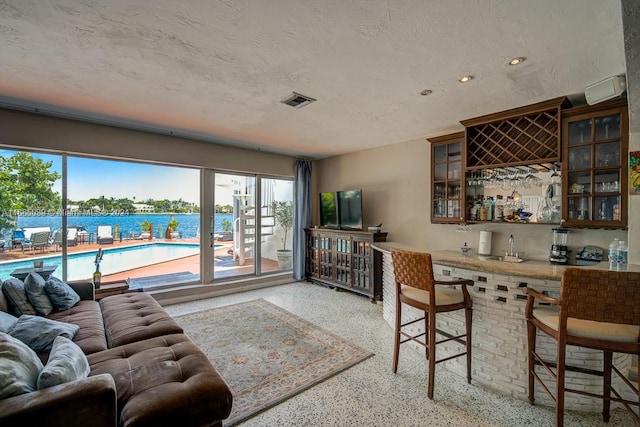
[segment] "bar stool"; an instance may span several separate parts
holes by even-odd
[[[397,372],[400,345],[411,340],[425,347],[429,370],[428,379],[428,399],[433,399],[434,390],[435,364],[466,355],[467,383],[471,382],[471,340],[472,318],[472,301],[466,286],[473,286],[474,282],[470,280],[440,281],[434,280],[431,253],[419,252],[396,249],[391,250],[396,286],[396,312],[394,337],[393,373]],[[465,333],[460,335],[453,335],[436,327],[436,314],[453,311],[465,309]],[[436,361],[436,345],[449,341],[454,341],[465,346],[465,351]],[[424,317],[402,324],[402,303],[418,309],[424,312]],[[403,331],[404,327],[421,321],[425,322],[424,332],[416,335]],[[436,341],[436,333],[446,338]],[[451,285],[461,285],[457,289]],[[425,336],[424,341],[420,340],[421,336]],[[407,337],[403,341],[400,337]]]
[[[563,272],[559,299],[549,297],[529,287],[526,312],[528,335],[528,363],[529,403],[534,404],[534,387],[536,379],[555,402],[557,427],[563,425],[565,391],[603,399],[603,421],[609,422],[611,401],[620,402],[631,411],[640,423],[640,417],[632,410],[631,405],[640,406],[640,395],[637,390],[612,362],[613,352],[640,355],[640,272],[605,271],[580,268],[568,268]],[[566,365],[566,345],[579,346],[603,351],[604,361],[602,371]],[[565,370],[603,377],[603,391],[602,395],[565,387]],[[536,350],[537,329],[557,341],[557,354],[555,363],[543,360]],[[638,401],[625,400],[611,385],[612,370],[637,394]],[[556,393],[552,392],[535,370],[535,365],[542,365],[556,381]],[[534,306],[536,301],[550,303],[549,307]]]

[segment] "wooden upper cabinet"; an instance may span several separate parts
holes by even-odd
[[[466,169],[470,170],[513,166],[552,163],[560,161],[561,155],[561,108],[568,106],[569,102],[566,97],[560,97],[552,100],[471,119],[460,122],[465,126],[466,154]]]
[[[458,223],[464,216],[464,205],[463,201],[464,191],[464,132],[427,139],[431,144],[431,221],[438,223]]]
[[[563,112],[563,163],[562,172],[563,192],[566,201],[563,205],[563,217],[567,226],[582,227],[624,228],[627,224],[628,178],[628,115],[626,98],[590,106],[571,109]]]

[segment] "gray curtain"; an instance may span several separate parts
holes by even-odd
[[[303,279],[305,275],[305,235],[304,228],[308,228],[311,226],[312,216],[311,179],[311,162],[303,160],[299,160],[295,162],[294,171],[294,207],[293,244],[293,275],[294,279],[299,280]]]

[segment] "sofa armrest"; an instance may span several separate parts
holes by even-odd
[[[3,427],[16,426],[32,426],[45,424],[50,427],[94,426],[98,427],[107,426],[112,427],[117,426],[116,391],[115,383],[110,374],[102,374],[44,389],[0,400],[0,423]]]
[[[81,300],[95,300],[95,289],[93,284],[89,282],[73,282],[68,284],[76,291],[76,293],[80,296]]]

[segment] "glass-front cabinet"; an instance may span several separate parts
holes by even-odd
[[[605,104],[601,107],[584,107],[568,110],[563,116],[563,176],[563,194],[566,194],[566,202],[563,207],[563,218],[568,226],[579,226],[617,228],[625,227],[627,223],[627,172],[628,122],[626,100]]]
[[[462,183],[464,179],[463,168],[463,155],[464,131],[454,134],[428,139],[431,144],[432,167],[431,176],[431,222],[458,223],[464,215],[462,199],[463,188]]]

